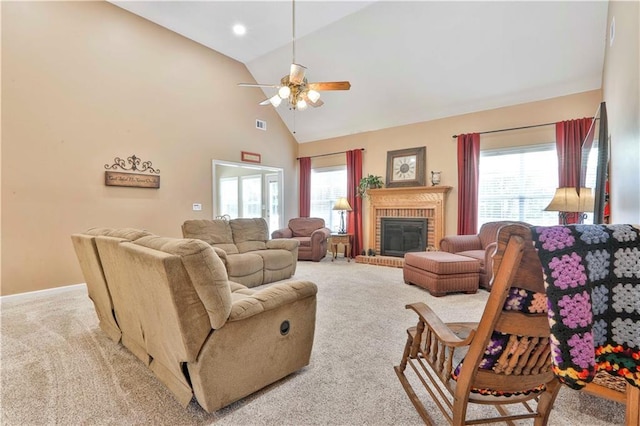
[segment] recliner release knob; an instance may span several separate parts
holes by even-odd
[[[282,322],[280,326],[280,332],[283,336],[288,334],[290,329],[290,322],[287,320],[286,320]]]

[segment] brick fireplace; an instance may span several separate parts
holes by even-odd
[[[413,218],[427,218],[427,248],[438,248],[439,241],[445,236],[445,207],[447,195],[451,188],[450,186],[428,186],[423,187],[368,189],[369,201],[368,205],[369,217],[368,239],[370,247],[375,247],[376,253],[380,253],[381,233],[381,218],[386,217]],[[376,256],[375,258],[367,256],[358,256],[357,261],[363,263],[373,263],[388,266],[402,267],[402,258],[393,258],[389,259],[385,256]]]

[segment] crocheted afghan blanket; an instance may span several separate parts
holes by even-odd
[[[551,349],[553,369],[560,381],[575,389],[579,389],[592,380],[597,371],[604,370],[613,375],[623,377],[634,386],[640,387],[640,229],[630,225],[568,225],[547,227],[531,227],[532,237],[542,265],[548,302],[548,314],[551,331]]]

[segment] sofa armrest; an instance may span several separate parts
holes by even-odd
[[[269,310],[275,309],[281,306],[309,297],[315,297],[317,290],[317,286],[313,283],[309,281],[291,281],[291,282],[275,284],[265,289],[257,291],[253,294],[233,302],[230,315],[228,321],[239,321]]]
[[[279,238],[277,239],[267,240],[266,245],[267,249],[282,249],[290,251],[294,251],[299,245],[300,241],[296,239]]]
[[[492,259],[497,249],[497,242],[494,242],[486,246],[484,260],[484,267],[485,271],[488,271],[488,277],[491,278],[493,274],[492,275],[493,261]]]
[[[312,232],[310,238],[311,238],[312,246],[314,242],[319,243],[323,241],[328,239],[331,234],[331,232],[329,228],[324,227],[322,228],[316,229],[316,230]]]
[[[212,247],[214,251],[222,261],[226,268],[227,264],[227,253],[221,248],[212,246]]]
[[[289,228],[283,228],[272,232],[271,237],[273,239],[291,238],[293,237],[293,233],[291,229]]]
[[[478,235],[456,235],[454,236],[448,236],[444,238],[440,242],[440,250],[451,253],[457,253],[465,251],[476,250],[483,250],[480,239],[479,239]]]

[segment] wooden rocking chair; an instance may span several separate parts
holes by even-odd
[[[410,304],[405,308],[414,310],[419,316],[417,326],[408,329],[408,337],[400,365],[393,367],[411,401],[426,424],[435,424],[427,409],[413,389],[405,370],[410,367],[449,423],[456,425],[514,421],[533,417],[535,425],[545,425],[560,387],[551,369],[549,341],[549,325],[546,314],[540,306],[546,306],[541,264],[532,243],[529,228],[519,225],[506,225],[498,233],[498,247],[493,259],[493,282],[490,295],[480,322],[476,324],[464,323],[444,324],[425,303]],[[467,408],[470,403],[494,405],[498,413],[486,418],[467,419]],[[524,312],[514,302],[537,300]],[[456,367],[463,355],[463,363]]]

